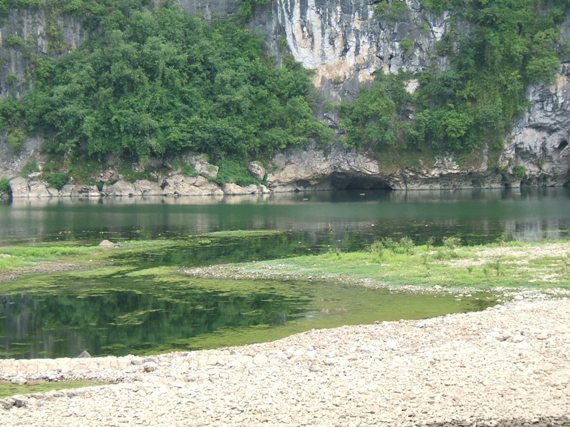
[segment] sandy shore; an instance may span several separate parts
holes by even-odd
[[[570,426],[570,400],[570,300],[519,300],[481,312],[453,315],[421,321],[382,322],[374,325],[310,331],[270,343],[208,351],[169,354],[145,358],[137,357],[16,361],[0,360],[0,379],[18,382],[34,379],[95,379],[118,382],[114,385],[8,398],[0,401],[0,424],[8,426],[78,426],[149,425],[171,426],[234,425],[404,426],[437,425]]]

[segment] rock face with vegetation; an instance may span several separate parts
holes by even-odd
[[[25,187],[45,186],[38,194],[62,194],[63,186],[86,184],[107,195],[252,193],[265,192],[263,184],[276,191],[355,188],[428,189],[538,185],[565,185],[570,182],[569,111],[570,9],[564,0],[496,2],[492,5],[466,4],[460,1],[390,0],[371,4],[365,1],[231,0],[191,0],[172,4],[144,1],[38,1],[0,0],[0,177],[11,179],[20,174],[29,179]],[[110,167],[121,169],[124,183],[98,179]],[[201,154],[211,169],[208,173],[193,154]],[[254,159],[264,172],[248,167]],[[149,183],[137,189],[138,180]]]

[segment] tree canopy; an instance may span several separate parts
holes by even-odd
[[[221,20],[210,23],[199,17],[186,15],[178,6],[168,4],[158,8],[145,8],[145,1],[123,0],[119,2],[86,2],[80,6],[88,11],[86,18],[92,29],[92,36],[77,50],[57,58],[35,57],[35,84],[20,104],[12,99],[5,100],[0,107],[0,115],[7,126],[25,125],[28,131],[41,131],[48,137],[44,148],[49,152],[69,155],[86,154],[93,158],[111,153],[139,159],[191,150],[209,154],[215,158],[227,155],[241,158],[303,144],[312,139],[327,140],[331,131],[314,117],[311,102],[313,90],[307,71],[286,56],[281,64],[264,54],[261,39],[242,27],[234,20]]]

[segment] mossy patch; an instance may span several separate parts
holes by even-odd
[[[54,381],[52,382],[32,382],[28,384],[24,384],[0,383],[0,398],[3,398],[16,395],[22,395],[34,393],[42,393],[57,390],[71,389],[95,386],[104,385],[102,382],[90,381]]]

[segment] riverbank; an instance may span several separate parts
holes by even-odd
[[[14,426],[47,425],[319,425],[374,425],[397,426],[437,425],[549,425],[570,425],[568,417],[570,372],[570,300],[545,300],[536,294],[531,300],[520,296],[512,302],[480,312],[452,315],[419,321],[384,322],[373,325],[311,331],[268,343],[215,350],[168,354],[149,357],[0,361],[1,379],[10,381],[53,377],[62,380],[115,381],[114,385],[4,399],[0,408],[3,423]]]
[[[440,292],[473,289],[499,291],[518,289],[528,289],[539,290],[561,288],[570,288],[570,240],[530,242],[502,242],[477,246],[461,246],[458,238],[445,238],[443,246],[415,245],[409,238],[403,238],[399,243],[390,240],[374,242],[367,251],[345,253],[338,250],[331,250],[325,254],[302,256],[273,260],[182,269],[181,274],[194,277],[221,279],[278,280],[318,280],[397,290],[410,290],[420,292]]]

